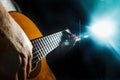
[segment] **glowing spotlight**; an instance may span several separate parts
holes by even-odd
[[[103,38],[107,38],[111,37],[114,33],[114,28],[113,28],[115,25],[113,21],[111,20],[105,19],[103,20],[95,21],[91,26],[90,31],[92,34],[98,37]]]

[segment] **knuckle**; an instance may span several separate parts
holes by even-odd
[[[33,54],[31,52],[29,56],[31,59],[33,56]]]

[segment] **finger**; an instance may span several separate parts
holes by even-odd
[[[26,58],[22,56],[21,59],[21,64],[19,68],[18,75],[18,79],[21,80],[26,80],[27,76],[26,78],[27,74],[26,73],[27,69],[26,71],[27,65],[27,58]]]
[[[29,75],[32,69],[32,54],[29,54],[28,58],[27,71],[27,77],[29,77]]]

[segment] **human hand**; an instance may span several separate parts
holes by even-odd
[[[13,19],[9,14],[4,8],[1,3],[0,6],[0,79],[5,80],[26,80],[26,79],[29,74],[31,70],[32,53],[32,46],[29,40],[24,32],[21,28]]]

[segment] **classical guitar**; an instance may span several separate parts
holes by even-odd
[[[29,77],[28,80],[54,80],[56,79],[54,75],[50,69],[46,62],[46,60],[45,56],[57,47],[58,47],[60,42],[61,42],[61,38],[63,34],[63,31],[58,32],[44,37],[42,34],[33,22],[27,17],[21,13],[17,12],[9,12],[10,14],[21,27],[24,31],[28,37],[30,39],[33,46],[33,58],[32,62],[33,66],[32,72],[31,72]]]

